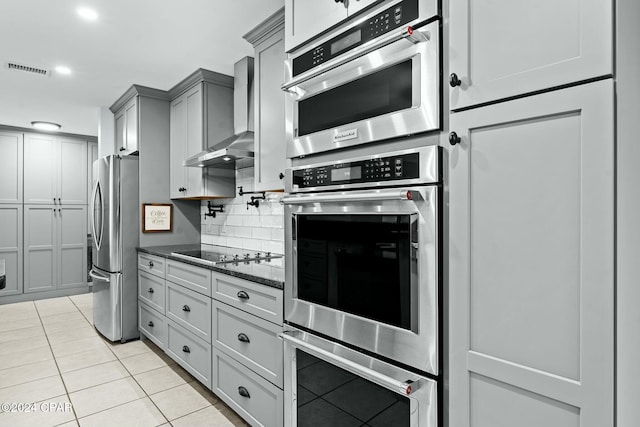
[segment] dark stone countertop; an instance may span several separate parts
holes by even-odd
[[[284,258],[277,258],[273,259],[268,262],[264,261],[247,263],[243,262],[212,265],[205,262],[200,262],[195,258],[191,260],[171,255],[173,252],[180,251],[197,250],[201,248],[201,244],[174,245],[143,247],[137,247],[138,251],[200,267],[207,268],[213,271],[251,281],[264,285],[283,290],[285,277]]]

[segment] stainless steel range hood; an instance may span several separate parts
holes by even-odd
[[[237,160],[246,159],[253,159],[254,155],[253,85],[254,59],[250,57],[246,57],[234,64],[234,135],[185,160],[184,166],[193,167],[205,167],[214,166],[231,167]]]

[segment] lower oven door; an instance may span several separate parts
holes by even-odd
[[[439,375],[438,357],[439,335],[439,267],[438,186],[418,187],[308,194],[285,198],[285,234],[286,256],[285,319],[288,323],[308,329],[434,375]]]
[[[285,427],[320,426],[423,427],[437,427],[437,383],[433,380],[399,368],[340,345],[295,329],[280,334],[284,341],[285,357],[284,385]]]

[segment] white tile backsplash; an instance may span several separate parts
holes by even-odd
[[[204,213],[208,212],[206,200],[201,203],[201,243],[235,247],[252,251],[279,253],[284,253],[284,209],[280,202],[284,193],[266,193],[266,200],[261,200],[258,208],[245,204],[251,200],[251,195],[237,196],[233,198],[217,199],[211,203],[217,205],[223,204],[225,213],[217,213],[216,218],[205,217]],[[244,191],[253,191],[254,185],[254,167],[249,167],[236,170],[236,186],[242,186]]]

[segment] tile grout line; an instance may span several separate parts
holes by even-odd
[[[79,420],[76,412],[70,397],[69,391],[63,377],[50,341],[49,342],[49,337],[47,332],[42,321],[42,317],[38,308],[34,301],[34,305],[48,344],[53,357],[53,360],[64,388],[67,398],[70,402],[76,424],[79,426]],[[74,305],[72,300],[68,297],[65,297]]]

